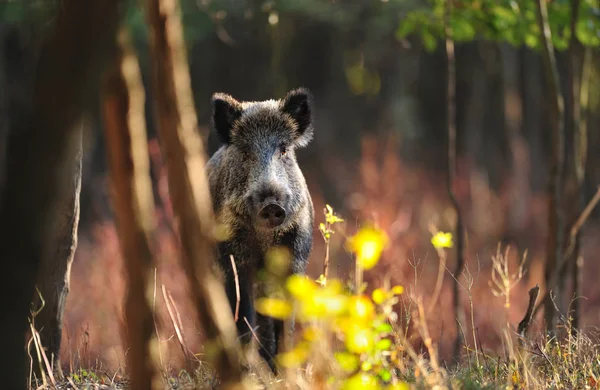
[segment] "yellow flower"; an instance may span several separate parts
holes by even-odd
[[[347,307],[347,297],[341,295],[329,296],[317,293],[308,301],[303,302],[299,310],[298,314],[301,319],[314,319],[326,317],[334,317],[344,312]]]
[[[307,360],[310,351],[308,345],[305,343],[299,343],[295,348],[288,352],[284,352],[277,355],[276,360],[284,367],[289,368],[297,366],[303,363]]]
[[[335,352],[334,355],[336,360],[341,368],[346,371],[350,373],[355,371],[359,366],[359,358],[355,355],[350,353],[344,352]]]
[[[387,294],[386,293],[383,289],[379,288],[377,288],[372,292],[372,296],[373,302],[374,302],[379,305],[383,303],[384,303],[387,298]]]
[[[358,354],[364,353],[369,351],[373,348],[374,342],[374,336],[370,329],[357,326],[353,326],[349,328],[346,334],[346,339],[345,343],[348,351]]]
[[[401,295],[404,291],[404,287],[400,285],[397,285],[392,288],[393,295]]]
[[[279,319],[287,319],[292,312],[292,305],[288,302],[280,299],[272,298],[259,298],[256,302],[256,311],[264,315]]]
[[[322,332],[319,328],[310,326],[312,327],[305,328],[303,332],[303,336],[304,340],[309,341],[314,341],[318,338],[323,336]]]
[[[345,221],[343,219],[334,215],[333,210],[330,205],[327,204],[326,207],[326,214],[325,212],[326,218],[326,222],[329,224],[333,224]]]
[[[308,277],[303,275],[292,275],[287,279],[286,283],[286,287],[293,297],[299,300],[305,299],[315,292],[318,288],[318,285],[312,280]]]
[[[321,274],[317,280],[316,281],[319,285],[324,286],[327,284],[327,279],[324,274]]]
[[[308,294],[302,294],[302,298],[298,312],[300,319],[312,319],[336,316],[345,312],[348,306],[348,296],[343,294],[343,287],[340,281],[334,279],[329,281],[325,287],[318,287],[314,289]],[[311,281],[315,286],[317,284]]]
[[[351,251],[357,255],[357,261],[362,268],[366,270],[373,268],[378,262],[382,252],[388,242],[388,238],[384,231],[371,227],[364,227],[358,231],[356,235],[350,238],[347,243]]]
[[[432,237],[431,242],[436,249],[447,248],[451,248],[453,245],[453,238],[452,233],[438,232]]]
[[[366,372],[360,372],[347,379],[344,384],[341,390],[375,390],[380,388],[377,378],[373,375]]]
[[[362,295],[360,296],[356,296],[351,298],[349,308],[349,313],[352,318],[358,320],[367,321],[373,318],[375,314],[375,309],[373,303],[366,296]]]

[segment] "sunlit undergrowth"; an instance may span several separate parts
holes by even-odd
[[[566,339],[540,338],[536,341],[521,339],[508,321],[502,328],[505,354],[501,356],[491,356],[475,346],[474,350],[465,349],[462,355],[462,363],[451,365],[439,361],[436,347],[428,330],[427,323],[435,320],[435,311],[426,308],[421,297],[408,295],[403,286],[386,283],[380,286],[369,286],[363,282],[363,272],[368,272],[376,266],[388,242],[387,234],[373,224],[367,224],[346,240],[346,247],[353,255],[356,266],[353,280],[344,281],[327,277],[328,259],[325,259],[324,273],[315,281],[306,276],[294,275],[280,281],[273,295],[257,299],[256,310],[267,315],[288,321],[293,315],[297,327],[301,328],[300,337],[291,348],[276,357],[283,372],[283,382],[274,382],[272,386],[298,385],[302,388],[361,389],[407,389],[411,388],[462,389],[583,388],[599,388],[600,364],[599,346],[587,335],[578,334],[566,324]],[[492,259],[494,267],[490,282],[494,295],[503,300],[505,310],[510,306],[510,291],[523,275],[523,260],[515,272],[508,272],[508,251],[503,254],[499,251]],[[431,243],[440,257],[440,263],[445,263],[446,250],[453,247],[453,234],[432,229]],[[320,230],[327,245],[335,229],[334,225],[342,221],[328,205],[325,210],[325,223],[320,224]],[[268,266],[276,273],[286,269],[285,265],[289,259],[286,252],[276,251],[269,256]],[[420,335],[425,348],[418,352],[410,341],[409,327]],[[406,318],[400,318],[395,307],[404,295],[404,308],[411,301]],[[473,277],[468,273],[460,287],[468,289]]]
[[[273,377],[254,351],[248,354],[248,380],[259,388],[288,389],[573,389],[600,389],[600,351],[599,336],[587,330],[583,333],[574,332],[568,320],[563,319],[564,331],[555,337],[532,334],[526,339],[519,338],[515,325],[510,323],[508,311],[513,301],[527,299],[514,293],[513,288],[523,277],[523,260],[514,267],[509,264],[508,248],[503,252],[500,247],[492,259],[492,270],[489,276],[489,285],[499,304],[497,308],[478,306],[478,297],[473,298],[471,288],[475,276],[467,270],[459,282],[470,302],[468,320],[460,326],[464,338],[472,342],[463,347],[459,362],[440,360],[438,346],[428,327],[436,323],[443,308],[436,287],[431,295],[421,296],[410,280],[394,286],[386,277],[381,283],[367,282],[369,273],[380,273],[380,260],[390,241],[388,234],[374,223],[366,223],[343,241],[354,262],[354,272],[348,280],[329,277],[327,251],[322,274],[316,278],[295,275],[284,279],[290,258],[286,251],[278,249],[268,253],[266,271],[259,275],[279,275],[268,297],[258,298],[256,308],[261,313],[286,320],[288,327],[294,317],[297,336],[293,343],[286,339],[286,349],[275,358],[281,375]],[[160,368],[166,389],[218,388],[218,380],[199,352],[186,370],[174,371],[161,361]],[[82,367],[67,374],[63,388],[95,388],[93,383],[105,385],[110,389],[127,389],[126,367],[120,367],[116,374]],[[498,325],[504,349],[492,353],[484,348],[479,335],[473,313],[496,309],[504,310],[506,321]],[[431,228],[430,243],[437,253],[442,275],[446,275],[445,261],[454,245],[452,234]],[[345,238],[345,229],[337,229],[345,222],[327,205],[320,231],[326,246],[337,232]]]

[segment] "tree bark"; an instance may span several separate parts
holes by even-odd
[[[230,312],[223,310],[228,305],[224,289],[213,274],[214,242],[213,228],[214,219],[205,166],[206,159],[202,140],[199,136],[181,23],[179,5],[176,0],[147,0],[147,18],[150,26],[151,42],[150,47],[157,126],[167,166],[169,190],[181,238],[183,267],[192,289],[192,297],[197,309],[200,322],[205,332],[209,360],[214,364],[224,389],[242,388],[240,354],[236,339],[236,327]]]
[[[585,61],[585,50],[576,36],[576,29],[579,13],[580,0],[571,0],[570,41],[567,60],[567,82],[566,101],[569,108],[568,129],[567,134],[571,135],[573,152],[571,153],[572,159],[570,174],[571,181],[575,183],[573,196],[569,200],[571,212],[569,216],[572,226],[577,220],[579,215],[585,207],[585,183],[587,155],[587,143],[588,139],[586,121],[581,118],[586,115],[581,109],[587,109],[587,96],[589,80],[583,79],[588,77],[587,67],[583,71],[582,66]],[[581,271],[583,264],[583,259],[580,255],[581,234],[579,230],[576,235],[572,257],[568,259],[570,267],[568,274],[571,279],[572,296],[573,300],[570,306],[571,310],[569,314],[572,320],[572,332],[576,333],[580,326],[581,306]]]
[[[446,1],[444,24],[445,24],[445,47],[447,58],[447,111],[448,151],[447,184],[448,195],[455,211],[456,217],[455,235],[456,239],[456,264],[453,273],[453,283],[452,288],[454,317],[457,322],[457,329],[453,352],[454,361],[460,361],[460,354],[462,346],[464,342],[460,328],[460,324],[464,322],[464,314],[461,309],[459,279],[463,271],[464,265],[463,242],[463,223],[460,208],[453,188],[456,175],[457,164],[456,157],[457,153],[456,114],[456,71],[455,50],[451,27],[451,19],[453,10],[452,1]]]
[[[150,173],[150,166],[145,119],[145,101],[144,90],[137,59],[130,45],[126,31],[123,27],[118,36],[119,46],[117,58],[105,79],[103,108],[105,125],[106,145],[113,189],[112,194],[121,249],[125,260],[128,289],[125,308],[126,328],[124,336],[127,341],[127,362],[132,390],[160,388],[160,378],[156,374],[149,350],[149,343],[153,333],[153,318],[151,309],[146,297],[146,290],[153,263],[150,241],[155,226],[154,217],[154,203]]]
[[[564,106],[563,97],[560,86],[559,77],[548,18],[547,7],[545,0],[537,0],[537,22],[541,31],[542,45],[542,53],[545,71],[545,80],[549,88],[552,142],[552,154],[550,176],[548,191],[549,200],[548,207],[548,222],[547,258],[545,269],[545,280],[547,288],[554,275],[558,271],[557,266],[558,262],[562,260],[563,252],[564,219],[562,209],[562,188],[564,169],[564,146],[565,140],[564,129]],[[554,332],[556,327],[556,318],[554,304],[549,294],[544,301],[546,328],[549,332]],[[554,288],[554,295],[562,300],[563,292],[559,288]],[[556,286],[562,285],[559,281]]]
[[[0,376],[3,380],[3,387],[18,390],[26,388],[26,358],[25,337],[28,326],[28,318],[38,271],[43,258],[50,248],[52,222],[57,219],[59,202],[72,187],[73,178],[70,164],[77,158],[77,139],[74,126],[84,110],[85,96],[94,70],[102,63],[103,46],[115,25],[118,18],[118,0],[95,2],[83,2],[75,0],[64,0],[56,20],[55,29],[49,35],[43,46],[36,73],[32,114],[29,122],[23,130],[9,134],[5,190],[0,207],[0,256],[3,272],[3,281],[0,285],[0,306],[2,310],[2,320],[0,324]]]
[[[35,328],[40,334],[42,344],[50,361],[54,362],[53,367],[60,370],[60,350],[64,311],[69,290],[70,280],[70,272],[78,240],[78,228],[80,212],[80,198],[82,174],[82,129],[76,125],[73,136],[73,145],[74,155],[65,171],[71,180],[62,196],[56,203],[55,219],[49,237],[49,248],[46,254],[42,257],[36,285],[39,293],[34,295],[34,304],[37,309],[41,306],[40,295],[43,300],[43,308],[36,316],[34,320]],[[40,365],[35,362],[33,366],[37,369]]]

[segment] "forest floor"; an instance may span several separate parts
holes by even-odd
[[[469,351],[464,355],[462,363],[454,367],[439,366],[435,368],[436,363],[422,356],[413,361],[408,357],[403,367],[398,369],[395,374],[400,381],[395,385],[377,387],[369,383],[368,379],[353,382],[342,377],[331,380],[326,388],[355,389],[546,389],[600,389],[600,345],[596,336],[579,335],[565,338],[561,343],[553,339],[543,343],[531,341],[522,346],[513,346],[511,351],[506,350],[510,356],[491,355]],[[129,389],[129,382],[124,378],[116,374],[111,375],[101,370],[82,368],[70,374],[63,380],[56,380],[56,386],[50,383],[45,386],[40,382],[31,385],[31,389],[95,389],[114,390]],[[285,388],[304,389],[320,388],[315,382],[315,369],[310,363],[296,370],[291,377],[287,373],[277,378],[273,377],[263,365],[253,366],[247,378],[248,389],[281,389]],[[164,389],[173,389],[220,388],[213,371],[202,365],[191,373],[183,369],[171,377],[167,372],[162,372]]]

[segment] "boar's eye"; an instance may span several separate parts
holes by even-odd
[[[282,144],[281,146],[280,144],[280,152],[282,157],[286,155],[287,151],[287,147],[286,146]]]

